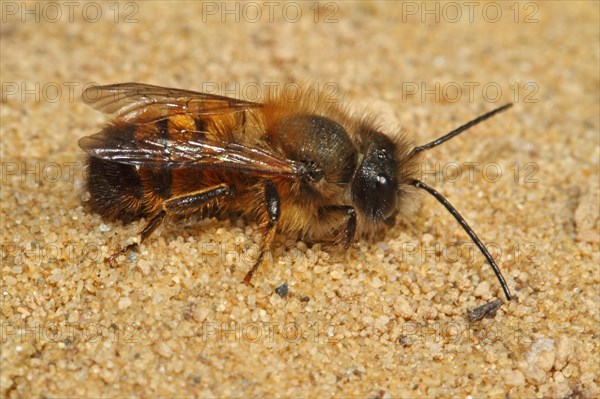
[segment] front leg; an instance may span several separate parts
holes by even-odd
[[[347,249],[354,241],[357,225],[357,218],[355,208],[348,205],[335,205],[322,208],[321,212],[341,214],[344,219],[344,227],[335,238],[334,245],[340,245]]]
[[[272,181],[266,181],[263,188],[263,192],[267,217],[267,221],[264,225],[264,231],[259,250],[259,254],[253,266],[246,275],[243,282],[249,285],[254,274],[263,260],[266,250],[269,249],[273,240],[276,229],[276,225],[280,216],[280,198],[276,188]]]

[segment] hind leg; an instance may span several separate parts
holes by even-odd
[[[144,228],[140,233],[140,240],[139,244],[135,243],[130,244],[125,247],[112,255],[105,260],[111,264],[121,255],[126,255],[132,251],[137,249],[141,243],[145,241],[145,239],[149,237],[162,222],[165,216],[166,216],[166,212],[163,210],[156,215],[148,222]]]
[[[215,201],[231,194],[229,186],[225,184],[219,185],[207,188],[191,193],[171,198],[163,202],[162,206],[162,210],[153,216],[140,233],[140,239],[139,243],[133,243],[128,245],[124,248],[110,256],[106,261],[111,263],[118,257],[122,255],[126,255],[133,250],[137,249],[156,229],[162,222],[166,216],[189,213],[198,210]]]

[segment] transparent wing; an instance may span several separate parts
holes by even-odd
[[[202,140],[202,132],[198,132],[198,138],[182,140],[175,138],[184,132],[172,132],[170,137],[149,137],[138,140],[124,129],[121,131],[112,129],[79,139],[79,146],[91,156],[101,159],[124,164],[155,168],[179,168],[183,167],[233,170],[258,175],[283,175],[291,178],[299,176],[301,172],[301,165],[295,161],[279,157],[266,150],[234,143],[218,142]],[[186,131],[188,138],[190,132]]]
[[[138,124],[151,123],[177,114],[208,115],[242,112],[248,109],[260,108],[262,104],[240,100],[223,96],[137,83],[122,83],[113,85],[93,86],[84,90],[82,98],[85,103],[100,111],[114,116],[131,123]]]

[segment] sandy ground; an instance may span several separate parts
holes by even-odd
[[[1,362],[0,389],[1,397],[319,397],[599,397],[599,370],[599,6],[597,2],[320,3],[252,3],[191,2],[53,3],[4,1],[0,31],[2,98],[1,110],[2,204]],[[271,258],[254,277],[254,288],[239,283],[254,259],[260,234],[255,222],[188,219],[162,226],[138,253],[112,267],[102,262],[117,246],[134,240],[144,221],[128,224],[106,222],[88,210],[78,138],[98,131],[106,118],[80,101],[81,90],[89,84],[134,81],[213,92],[256,100],[269,84],[302,81],[340,96],[355,109],[369,109],[391,131],[400,125],[416,143],[423,143],[504,102],[515,102],[514,108],[429,153],[423,168],[424,179],[447,196],[491,248],[517,300],[503,306],[494,318],[470,323],[465,312],[503,295],[492,271],[445,209],[424,193],[412,214],[373,242],[360,242],[341,255],[279,235]],[[287,282],[287,297],[274,292]]]

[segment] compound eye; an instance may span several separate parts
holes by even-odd
[[[398,183],[397,179],[398,169],[395,157],[395,144],[383,134],[370,132],[370,142],[364,152],[364,157],[354,175],[351,188],[354,204],[368,218],[374,222],[384,221],[396,212],[398,189]]]
[[[382,214],[386,217],[390,216],[394,212],[395,208],[396,194],[396,186],[392,180],[387,176],[383,174],[378,174],[376,177],[376,188],[377,194],[380,198],[380,205],[379,207]]]

